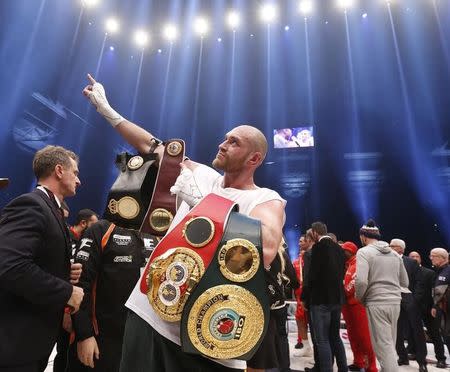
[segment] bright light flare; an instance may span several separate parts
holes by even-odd
[[[239,27],[241,21],[239,13],[238,13],[235,11],[229,11],[228,15],[227,13],[226,21],[228,25],[228,26],[234,30]]]
[[[353,6],[354,4],[354,0],[338,0],[338,6],[342,8],[343,9],[347,9]]]
[[[106,20],[105,25],[106,31],[109,33],[114,33],[118,32],[120,28],[120,24],[118,20],[115,18],[111,17]]]
[[[274,4],[268,3],[263,5],[262,5],[260,9],[260,17],[263,22],[267,23],[271,23],[276,20],[276,19],[278,15],[278,9]]]
[[[144,30],[136,30],[134,34],[134,40],[137,45],[141,47],[145,47],[149,42],[149,33]]]
[[[305,15],[311,13],[313,9],[313,4],[311,0],[304,0],[300,1],[298,9],[299,9],[299,12]]]
[[[196,19],[194,25],[194,30],[198,35],[202,36],[202,37],[208,33],[209,29],[209,25],[208,20],[202,17],[200,17]]]
[[[167,40],[171,42],[175,41],[178,37],[178,31],[177,27],[173,24],[166,24],[163,29],[163,37]]]
[[[96,6],[97,5],[99,1],[97,0],[81,0],[82,5],[88,8],[92,8]]]

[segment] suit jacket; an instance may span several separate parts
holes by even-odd
[[[409,281],[409,285],[408,287],[416,301],[420,301],[423,297],[424,293],[423,294],[424,289],[422,281],[422,272],[418,263],[414,260],[404,255],[403,254],[402,258],[408,277]]]
[[[421,273],[421,282],[420,280],[421,289],[416,299],[421,308],[423,312],[429,314],[433,305],[433,300],[432,291],[435,284],[436,276],[435,271],[422,266],[420,267]]]
[[[315,243],[311,250],[311,261],[308,275],[303,288],[305,295],[306,302],[310,302],[311,305],[334,304],[344,304],[344,292],[343,281],[345,273],[345,258],[343,250],[339,244],[333,242],[331,238],[323,237],[319,242]]]
[[[70,268],[70,245],[68,233],[57,208],[45,193],[38,189],[30,193],[22,195],[13,200],[4,208],[0,222],[0,367],[32,363],[48,357],[56,340],[61,325],[64,308],[72,293],[72,286],[69,282]]]

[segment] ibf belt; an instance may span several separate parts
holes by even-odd
[[[157,314],[166,321],[180,321],[184,306],[191,293],[199,282],[214,257],[217,247],[222,239],[224,223],[233,209],[237,209],[237,205],[229,200],[214,194],[208,194],[199,204],[193,208],[189,214],[162,239],[156,247],[145,269],[144,274],[141,279],[140,288],[142,292],[146,294],[151,305]]]
[[[167,191],[175,184],[177,178],[180,173],[180,164],[183,160],[185,152],[185,144],[183,140],[179,139],[173,139],[165,142],[164,153],[159,168],[149,207],[140,227],[141,232],[149,233],[154,235],[161,236],[165,235],[171,223],[176,212],[176,196]]]
[[[247,360],[251,358],[258,348],[267,330],[269,315],[269,302],[266,290],[266,282],[264,276],[261,241],[261,226],[259,221],[233,211],[229,216],[223,238],[219,245],[214,258],[194,291],[188,299],[183,311],[181,326],[181,340],[182,350],[186,352],[200,354],[217,359],[240,359]]]

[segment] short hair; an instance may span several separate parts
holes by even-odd
[[[313,237],[312,233],[312,229],[311,228],[307,230],[305,235],[305,239],[306,238],[312,241],[314,240]]]
[[[448,261],[449,257],[449,253],[446,249],[437,247],[439,248],[434,248],[429,252],[439,256],[443,258],[447,261]]]
[[[78,163],[78,156],[72,151],[68,150],[61,146],[48,145],[42,149],[36,152],[33,161],[33,171],[37,179],[45,178],[51,175],[56,165],[60,164],[61,165],[67,167],[71,165],[70,159],[72,159]]]
[[[391,246],[397,246],[401,248],[403,253],[406,247],[405,241],[401,239],[395,238],[391,240],[390,245]]]
[[[317,233],[318,235],[323,236],[327,234],[327,225],[319,221],[316,222],[312,223],[311,227],[312,231]]]
[[[75,223],[77,225],[82,222],[81,221],[85,220],[89,220],[94,215],[98,217],[98,215],[93,210],[89,209],[82,209],[78,212],[77,217]]]

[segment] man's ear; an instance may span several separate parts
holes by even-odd
[[[259,152],[254,152],[250,157],[248,161],[249,164],[253,166],[257,166],[261,164],[262,160],[262,154]]]
[[[61,179],[63,174],[63,172],[64,170],[62,165],[61,164],[57,164],[55,167],[55,174],[58,179]]]

